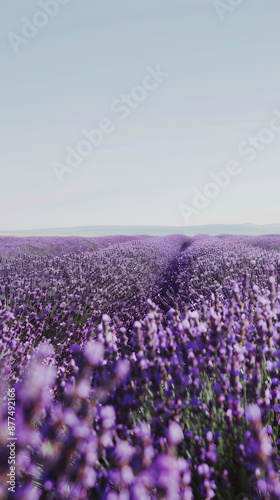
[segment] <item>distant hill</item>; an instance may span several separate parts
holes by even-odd
[[[81,236],[90,237],[122,235],[132,236],[139,235],[143,235],[162,236],[174,234],[181,234],[189,236],[194,236],[198,234],[205,234],[213,236],[225,234],[236,235],[261,235],[280,234],[280,224],[275,224],[259,225],[246,223],[238,225],[225,225],[221,224],[211,225],[185,226],[88,226],[74,227],[54,228],[31,230],[7,231],[0,231],[0,235],[5,236]]]

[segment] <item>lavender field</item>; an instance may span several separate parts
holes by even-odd
[[[44,238],[0,238],[0,497],[21,500],[105,499],[110,500],[197,500],[251,500],[256,499],[277,500],[280,496],[280,236],[249,237],[225,236],[218,237],[177,235],[164,237]],[[13,441],[15,445],[15,478],[7,475],[10,471]]]

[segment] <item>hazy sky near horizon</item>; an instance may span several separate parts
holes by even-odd
[[[253,223],[260,224],[280,222],[280,100],[279,31],[280,0],[242,0],[240,5],[220,13],[221,21],[213,0],[63,0],[22,0],[1,1],[1,78],[0,82],[1,136],[0,230],[9,230],[88,225],[183,225],[187,223],[180,209],[182,205],[195,211],[189,218],[190,225],[214,223]],[[77,151],[85,140],[84,130],[100,129],[100,122],[106,123],[106,133],[98,131],[98,144],[90,143],[90,152],[74,169],[67,164],[67,148]],[[220,188],[213,179],[213,172],[225,171],[232,160],[236,161],[235,173],[219,178],[228,185]],[[60,181],[57,175],[59,163],[67,167],[67,172],[60,171]],[[164,76],[151,76],[158,66]],[[30,21],[44,26],[31,28]],[[229,6],[229,0],[219,3]]]

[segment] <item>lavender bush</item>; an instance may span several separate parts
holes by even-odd
[[[279,262],[280,238],[195,237],[174,236],[162,238],[135,238],[124,241],[115,238],[87,243],[70,239],[60,239],[51,250],[51,239],[40,239],[28,250],[31,242],[22,240],[23,253],[18,251],[18,241],[1,240],[0,293],[1,412],[0,417],[0,498],[8,498],[8,418],[7,389],[15,387],[16,449],[16,499],[106,499],[110,500],[191,499],[258,499],[273,500],[280,497],[280,394],[279,367],[280,343]]]

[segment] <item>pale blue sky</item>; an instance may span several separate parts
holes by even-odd
[[[179,209],[181,204],[192,205],[194,188],[202,190],[211,179],[208,173],[223,169],[230,160],[237,159],[243,170],[207,207],[191,218],[190,224],[251,222],[261,224],[279,222],[280,206],[280,132],[250,164],[238,152],[238,144],[267,126],[273,116],[273,108],[280,108],[280,29],[280,0],[245,0],[221,21],[211,0],[71,0],[65,5],[60,5],[58,13],[28,41],[19,45],[16,54],[7,35],[12,32],[20,36],[24,17],[30,20],[42,9],[37,0],[1,0],[1,78],[0,82],[1,138],[0,230],[8,230],[85,225],[183,225],[185,221]],[[100,120],[110,118],[115,130],[105,138],[79,166],[59,182],[53,168],[53,162],[65,163],[67,145],[75,149],[83,138],[82,130],[97,128]],[[141,84],[147,72],[146,67],[156,68],[157,64],[169,75],[123,120],[111,110],[112,102]]]

